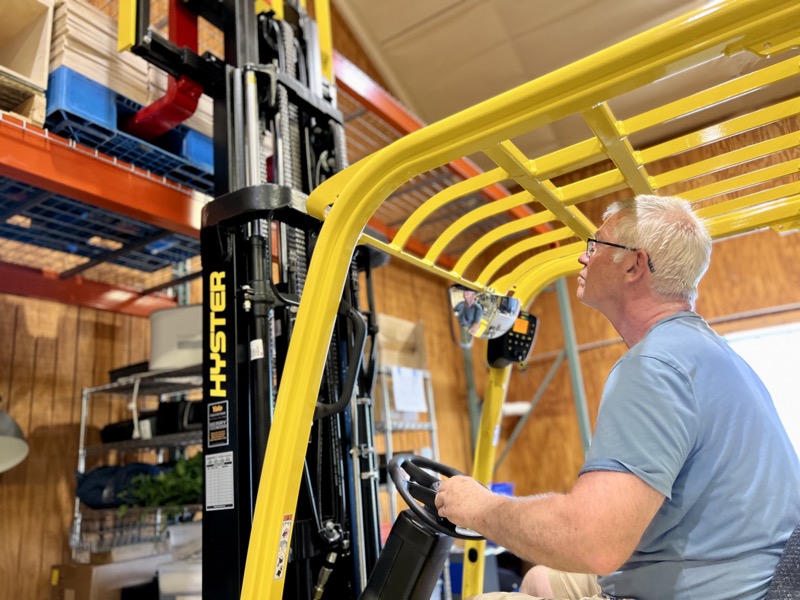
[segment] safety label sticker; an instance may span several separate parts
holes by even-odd
[[[264,358],[265,355],[264,350],[264,344],[262,339],[258,338],[250,341],[250,360],[252,361]]]
[[[207,425],[208,447],[211,448],[229,445],[229,423],[228,400],[209,403],[208,408]]]
[[[280,579],[284,576],[288,557],[290,536],[293,518],[292,514],[284,515],[281,530],[277,557],[274,575],[275,580]]]
[[[234,482],[233,451],[213,454],[206,454],[205,459],[205,487],[206,511],[234,509]]]

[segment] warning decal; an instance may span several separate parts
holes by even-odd
[[[223,401],[211,402],[208,406],[207,424],[208,440],[208,447],[211,448],[229,445],[229,437],[228,400]]]
[[[251,340],[250,345],[250,360],[252,361],[264,358],[265,355],[264,350],[264,346],[263,339],[257,339]]]
[[[279,579],[283,578],[286,569],[286,565],[288,558],[290,536],[293,518],[293,514],[284,515],[283,519],[275,568],[274,579]]]

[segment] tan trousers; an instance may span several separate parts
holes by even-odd
[[[505,599],[512,600],[602,600],[604,597],[598,584],[596,576],[583,574],[568,573],[550,569],[547,574],[553,594],[553,599],[543,599],[521,593],[505,592],[495,592],[473,596],[477,600],[501,600]]]

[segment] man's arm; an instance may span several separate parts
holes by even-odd
[[[470,334],[475,335],[479,327],[483,313],[482,307],[478,304],[473,304],[474,312],[472,321],[470,329]]]
[[[608,471],[596,471],[582,474],[570,494],[512,498],[494,494],[471,478],[462,476],[443,481],[436,496],[436,504],[440,515],[459,525],[470,528],[508,549],[522,558],[560,570],[599,574],[607,574],[619,568],[632,554],[646,529],[666,497],[632,474]]]

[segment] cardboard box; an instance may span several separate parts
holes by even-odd
[[[379,331],[378,335],[379,343],[379,362],[382,367],[399,366],[417,369],[426,369],[427,361],[426,356],[424,330],[422,322],[416,323],[388,315],[380,314],[377,317]]]
[[[161,555],[123,562],[99,565],[67,564],[53,566],[51,570],[52,600],[120,600],[122,588],[149,582],[157,576],[158,567],[173,560],[169,553]]]
[[[45,102],[44,92],[47,88],[47,76],[50,51],[50,35],[53,25],[53,0],[3,0],[2,23],[0,30],[0,110],[11,111],[40,126],[44,124]]]
[[[0,29],[0,94],[4,110],[13,109],[29,98],[35,91],[44,92],[47,87],[47,83],[53,14],[53,0],[3,0],[3,25]]]
[[[89,564],[98,565],[130,561],[148,557],[158,556],[169,551],[169,545],[164,541],[156,542],[144,542],[136,544],[128,544],[114,548],[109,551],[103,552],[93,552],[89,554]]]

